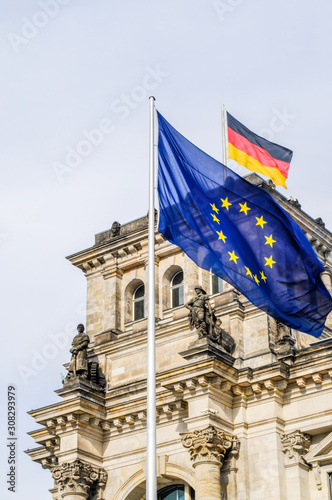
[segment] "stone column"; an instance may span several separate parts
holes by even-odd
[[[205,429],[201,430],[197,430],[193,432],[180,434],[183,446],[189,449],[190,457],[193,462],[193,466],[195,469],[195,494],[196,500],[221,500],[221,492],[220,469],[222,466],[226,452],[232,448],[232,437],[227,435],[222,431],[213,426],[209,426]]]
[[[92,487],[97,493],[97,499],[102,500],[102,492],[106,486],[107,474],[103,469],[93,467],[79,460],[76,460],[71,463],[64,463],[56,467],[52,471],[52,475],[58,488],[59,495],[59,499],[72,500],[85,500],[90,497],[90,491]]]
[[[281,435],[282,449],[285,455],[285,462],[288,496],[294,500],[301,500],[310,497],[308,472],[309,468],[308,464],[304,461],[304,455],[308,452],[311,442],[311,436],[298,430],[292,433]]]

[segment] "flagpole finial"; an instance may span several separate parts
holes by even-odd
[[[156,100],[154,96],[150,96],[149,98],[150,100],[153,99],[155,101]]]

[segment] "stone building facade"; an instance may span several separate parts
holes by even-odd
[[[254,306],[233,287],[198,267],[178,248],[168,242],[156,231],[155,235],[156,307],[156,373],[158,498],[172,500],[327,500],[331,498],[332,466],[332,322],[328,317],[325,330],[320,339],[290,330]],[[58,403],[30,412],[42,429],[30,433],[39,447],[28,452],[32,459],[49,469],[54,479],[54,487],[51,491],[54,500],[141,500],[145,499],[146,450],[147,294],[148,220],[144,217],[124,225],[115,222],[109,230],[97,235],[93,246],[68,257],[72,264],[84,272],[88,281],[86,329],[80,324],[72,346],[67,378],[58,393],[60,399]],[[248,179],[268,190],[302,227],[325,267],[323,279],[328,289],[332,290],[332,236],[320,219],[314,220],[302,211],[298,201],[287,200],[275,190],[273,185],[252,174]],[[201,319],[191,311],[191,322],[188,317],[191,299],[199,294],[204,295],[208,317]]]

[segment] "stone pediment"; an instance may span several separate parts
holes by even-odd
[[[332,432],[330,432],[325,438],[310,451],[304,457],[306,462],[310,464],[317,463],[321,465],[324,463],[331,462],[332,464]]]
[[[312,466],[312,470],[314,474],[315,479],[318,490],[322,490],[322,481],[321,466],[325,465],[332,464],[332,432],[330,432],[325,438],[310,451],[304,456],[305,461]]]

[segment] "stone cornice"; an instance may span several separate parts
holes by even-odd
[[[49,469],[57,465],[58,461],[57,457],[53,454],[55,453],[51,450],[43,446],[37,448],[26,450],[25,453],[30,456],[32,460],[41,464],[44,469]]]
[[[84,271],[93,273],[103,271],[104,264],[108,262],[114,261],[123,269],[129,269],[134,266],[137,267],[138,262],[141,258],[141,265],[144,265],[145,254],[147,254],[147,225],[146,227],[137,229],[115,238],[111,238],[98,244],[67,257],[70,262]],[[157,259],[182,252],[182,250],[165,240],[164,236],[156,231],[155,236],[156,255]]]
[[[324,370],[319,371],[320,363],[317,361],[318,369],[313,372],[312,363],[308,355],[308,364],[305,370],[297,369],[296,362],[292,367],[281,361],[254,369],[247,368],[238,370],[212,358],[205,360],[184,365],[170,371],[159,372],[157,378],[161,385],[174,393],[183,394],[187,399],[192,394],[205,389],[210,386],[218,387],[223,391],[232,391],[234,396],[257,396],[266,398],[282,396],[290,383],[295,383],[302,389],[307,386],[316,390],[331,384],[332,372],[332,362],[326,355],[326,351],[320,346],[319,350],[321,363],[324,363]],[[118,390],[115,386],[113,391],[107,395],[107,399],[114,396]]]
[[[75,399],[64,401],[35,410],[28,412],[35,420],[39,424],[46,426],[48,421],[62,419],[67,415],[79,414],[86,413],[91,415],[91,417],[104,418],[105,414],[105,409],[104,405],[98,404],[90,400],[83,398],[75,398]]]
[[[196,380],[196,384],[200,385],[199,378],[204,377],[206,381],[205,384],[207,386],[209,382],[209,379],[213,379],[217,376],[221,377],[222,380],[226,380],[235,385],[237,382],[237,370],[230,366],[220,361],[213,358],[192,362],[175,369],[159,372],[158,377],[158,381],[163,386],[171,390],[174,389],[174,385],[180,383],[189,384],[188,387],[189,391],[193,386],[193,380]]]
[[[299,352],[294,365],[289,366],[282,362],[276,363],[252,370],[248,369],[237,370],[214,359],[210,359],[181,366],[179,368],[158,373],[157,378],[158,383],[166,389],[176,395],[188,398],[205,390],[210,387],[231,394],[235,397],[259,397],[264,399],[281,395],[286,389],[288,383],[297,384],[300,390],[308,390],[312,392],[319,389],[330,387],[332,380],[332,362],[325,354],[330,351],[330,341],[310,347]],[[51,419],[67,421],[69,415],[79,415],[83,413],[93,418],[98,418],[101,422],[107,419],[103,395],[101,400],[97,403],[86,397],[68,399],[54,405],[30,412],[39,424],[46,425]],[[114,400],[115,407],[119,404],[123,407],[121,388],[115,387],[106,394],[106,401]],[[312,357],[308,355],[313,349],[320,358],[315,360],[315,372],[312,368]],[[143,400],[145,396],[144,381],[142,378],[139,400]],[[134,412],[129,404],[126,415]],[[137,382],[128,385],[136,388]],[[304,360],[300,361],[303,353]],[[135,398],[135,405],[139,402]],[[161,397],[165,398],[165,392]],[[110,406],[106,403],[106,407]]]

